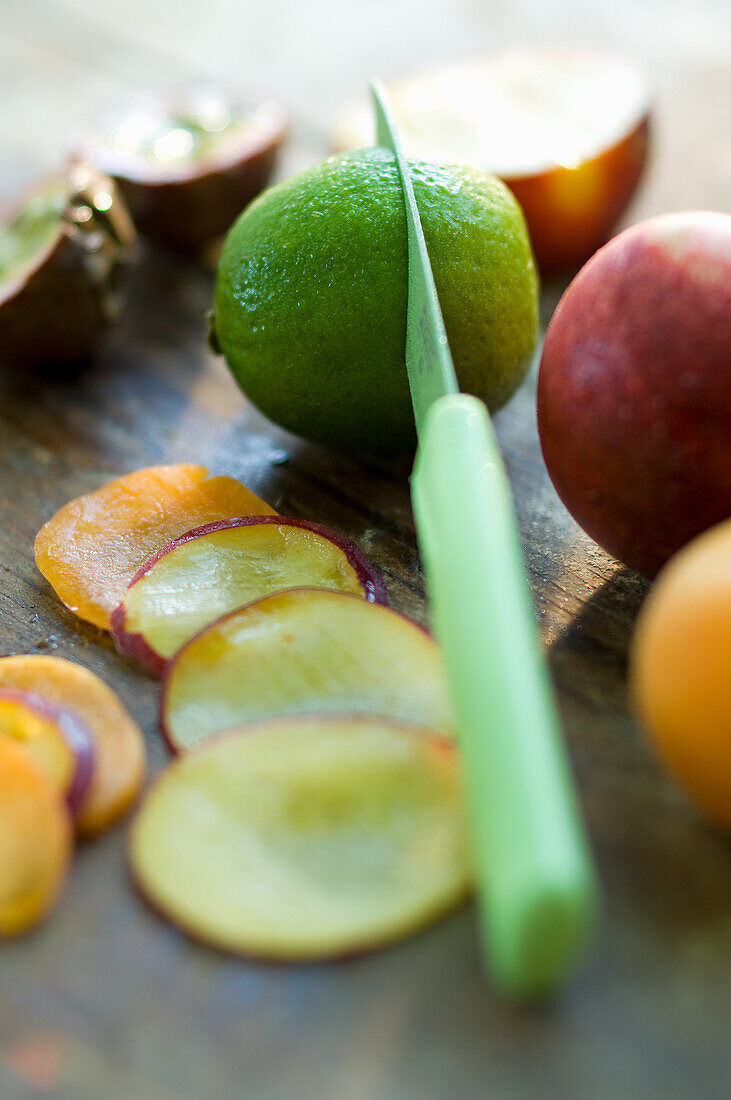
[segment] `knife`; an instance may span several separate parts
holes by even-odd
[[[378,143],[393,151],[404,196],[408,237],[408,291],[406,363],[418,438],[411,490],[418,541],[424,567],[435,635],[441,647],[464,760],[468,826],[477,896],[480,937],[485,963],[499,989],[517,999],[547,994],[565,978],[584,949],[596,913],[596,883],[583,827],[578,812],[547,673],[540,649],[508,480],[486,406],[482,401],[459,391],[410,174],[385,92],[376,80],[371,83]]]

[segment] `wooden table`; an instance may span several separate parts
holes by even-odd
[[[646,586],[591,544],[562,509],[544,472],[534,425],[534,382],[496,419],[513,486],[533,588],[581,797],[603,883],[603,918],[592,956],[569,989],[552,1005],[522,1012],[499,1003],[480,973],[473,913],[469,908],[399,947],[339,966],[274,967],[231,961],[188,943],[154,917],[132,894],[125,873],[123,827],[79,850],[64,901],[43,929],[0,950],[0,1095],[4,1100],[49,1097],[71,1100],[309,1100],[442,1100],[446,1098],[722,1098],[731,1092],[731,852],[726,841],[706,828],[661,773],[629,716],[625,688],[627,643]],[[5,0],[0,11],[0,187],[5,194],[58,161],[69,123],[109,91],[189,77],[223,76],[274,92],[292,107],[294,124],[281,175],[324,155],[332,116],[376,68],[385,78],[407,68],[514,41],[589,39],[625,49],[645,65],[656,86],[658,111],[654,163],[630,219],[685,206],[729,209],[729,11],[723,0],[666,5],[665,0],[619,0],[593,9],[578,0],[480,5],[464,0],[409,0],[399,5],[280,1],[245,8],[234,0],[96,3],[80,0]],[[153,771],[167,759],[155,727],[156,684],[116,655],[107,635],[79,624],[49,593],[33,566],[32,541],[37,529],[63,502],[122,472],[159,462],[198,461],[239,477],[282,511],[328,523],[355,538],[386,576],[395,606],[423,621],[426,613],[404,465],[351,460],[299,442],[270,426],[245,403],[223,366],[205,350],[202,321],[211,296],[211,274],[153,249],[132,276],[128,310],[91,365],[75,378],[0,372],[0,651],[53,653],[81,661],[110,682],[145,729]],[[550,285],[543,296],[547,319],[561,288]]]

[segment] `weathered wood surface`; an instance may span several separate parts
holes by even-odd
[[[553,1006],[526,1012],[508,1008],[495,998],[480,973],[472,912],[468,909],[396,949],[342,965],[281,968],[235,962],[192,946],[147,911],[129,889],[124,862],[124,827],[79,851],[65,898],[51,920],[33,936],[0,949],[0,1098],[72,1100],[234,1100],[415,1100],[491,1096],[505,1098],[727,1097],[731,1088],[731,849],[702,825],[659,771],[629,715],[625,691],[626,645],[646,586],[591,545],[561,508],[542,467],[533,415],[534,387],[529,383],[498,419],[538,610],[579,788],[603,883],[605,912],[592,956],[565,994]],[[729,14],[723,0],[667,5],[661,0],[588,7],[578,0],[525,4],[430,0],[399,5],[282,2],[246,7],[232,0],[96,3],[80,0],[5,0],[0,11],[0,187],[4,194],[57,161],[70,122],[107,92],[141,83],[220,74],[277,93],[293,108],[294,126],[281,174],[322,156],[334,111],[376,68],[386,77],[410,66],[516,40],[580,38],[625,48],[646,65],[657,87],[658,119],[654,164],[630,217],[686,207],[729,208]],[[149,251],[131,279],[129,308],[92,365],[76,376],[47,379],[0,372],[0,652],[51,652],[81,661],[112,684],[146,731],[152,770],[166,760],[155,726],[156,683],[116,655],[107,636],[80,625],[53,599],[34,568],[31,543],[38,527],[62,502],[125,471],[153,463],[192,460],[240,477],[281,511],[328,523],[355,538],[385,574],[396,606],[422,620],[426,615],[407,487],[407,466],[345,459],[283,435],[249,408],[221,365],[205,349],[202,320],[210,298],[211,274],[161,252]],[[550,286],[543,297],[547,318],[560,288]]]

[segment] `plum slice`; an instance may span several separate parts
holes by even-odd
[[[0,690],[0,737],[12,740],[22,746],[29,756],[47,772],[64,795],[72,815],[79,812],[91,780],[94,764],[94,751],[91,736],[87,728],[77,715],[50,702],[34,692]]]
[[[118,316],[121,272],[131,256],[135,233],[124,203],[111,179],[90,168],[79,166],[48,180],[13,206],[0,229],[0,361],[15,365],[51,365],[86,358],[93,350],[104,328]]]
[[[234,478],[222,476],[209,477],[205,466],[185,464],[145,468],[114,480],[96,490],[67,503],[41,529],[34,542],[37,567],[66,606],[79,616],[103,629],[110,629],[110,618],[136,574],[154,553],[176,538],[205,523],[246,514],[275,514],[271,507]]]
[[[28,930],[46,914],[58,897],[65,882],[72,854],[73,833],[67,808],[54,780],[30,756],[21,746],[8,737],[0,737],[0,936],[16,935]]]
[[[189,251],[224,233],[248,202],[266,186],[288,126],[285,110],[275,102],[257,100],[210,85],[192,85],[165,91],[131,93],[111,102],[77,140],[76,156],[97,166],[116,180],[125,197],[140,233]]]
[[[647,159],[651,111],[646,80],[626,58],[601,50],[575,45],[560,48],[542,45],[507,49],[445,67],[414,73],[393,84],[388,90],[406,148],[434,158],[469,162],[501,178],[511,189],[524,211],[538,265],[544,276],[579,267],[607,239],[638,185]],[[371,105],[364,101],[346,110],[336,130],[334,143],[338,149],[358,148],[374,141]]]
[[[454,730],[440,653],[434,639],[420,627],[394,610],[347,593],[311,588],[284,590],[237,609],[205,628],[178,651],[165,670],[161,703],[161,726],[173,750],[185,750],[210,735],[234,725],[281,715],[341,712],[374,715],[426,726],[446,735]]]
[[[470,890],[461,794],[461,771],[455,744],[426,730],[366,717],[313,716],[278,720],[231,731],[176,759],[156,780],[131,828],[131,870],[142,893],[161,914],[194,938],[225,951],[282,960],[320,959],[363,951],[398,940],[454,908]]]
[[[145,749],[141,732],[113,691],[89,670],[73,662],[59,658],[37,655],[21,655],[0,658],[0,691],[32,692],[51,704],[75,715],[86,727],[92,739],[94,755],[94,767],[88,787],[77,811],[76,830],[84,836],[95,835],[114,823],[127,811],[140,790],[145,775]]]
[[[140,570],[112,617],[112,628],[119,650],[135,657],[154,672],[161,672],[169,658],[202,628],[232,610],[281,589],[305,585],[350,592],[373,602],[387,603],[385,584],[352,540],[328,528],[299,519],[272,516],[236,518],[198,527],[165,547]]]

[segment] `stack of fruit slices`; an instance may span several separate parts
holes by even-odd
[[[188,933],[222,949],[277,958],[311,958],[342,954],[393,941],[451,908],[470,890],[461,797],[461,774],[440,654],[428,632],[388,607],[384,581],[350,539],[321,525],[281,516],[233,478],[209,477],[203,466],[157,467],[128,475],[66,505],[43,527],[36,540],[37,565],[65,604],[79,616],[113,632],[119,649],[162,677],[161,728],[176,758],[153,785],[133,826],[130,852],[134,880],[151,903]]]
[[[127,811],[141,788],[145,771],[145,754],[142,733],[115,695],[97,676],[75,663],[49,656],[23,655],[0,658],[0,885],[0,936],[25,932],[46,914],[61,893],[69,868],[74,833],[82,837],[93,837],[115,823]]]

